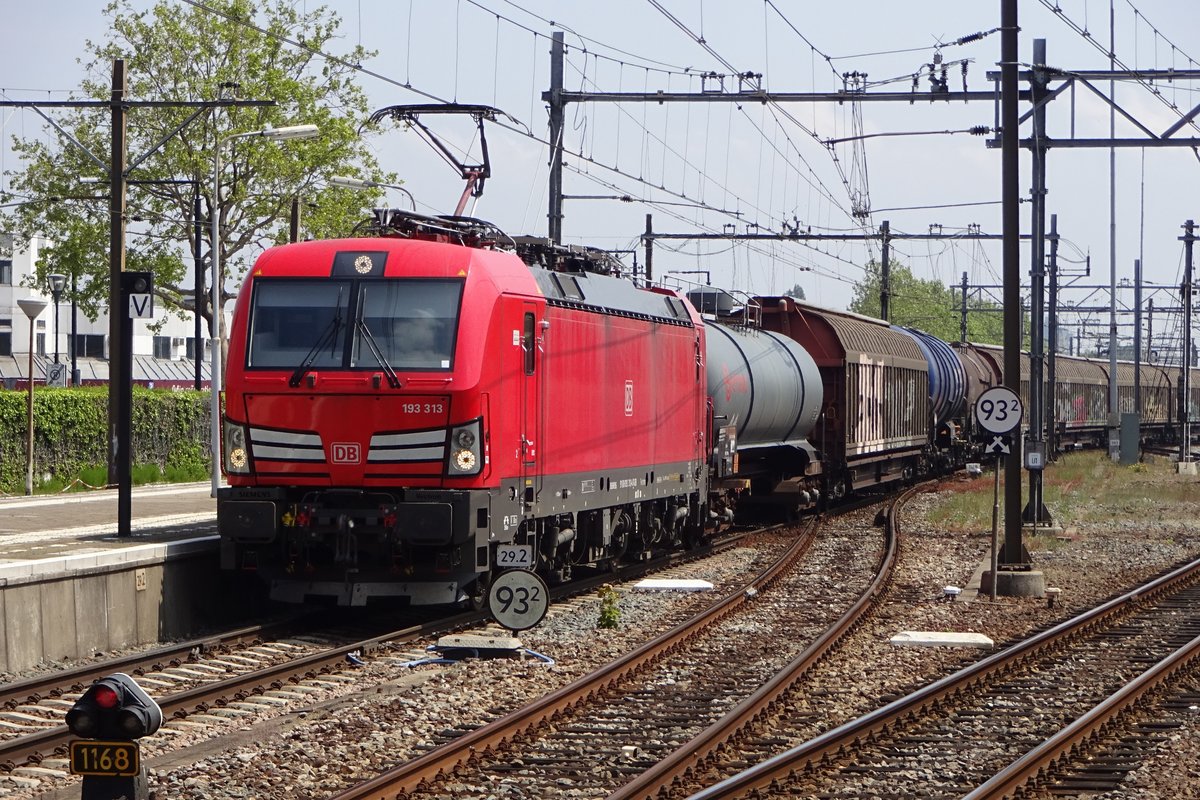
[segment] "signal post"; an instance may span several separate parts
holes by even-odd
[[[81,800],[149,800],[147,771],[141,761],[138,739],[156,732],[162,724],[162,712],[157,703],[129,675],[116,673],[99,680],[80,697],[66,715],[66,723],[71,732],[83,738],[70,742],[70,772],[83,777]]]

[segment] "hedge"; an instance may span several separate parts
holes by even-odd
[[[83,474],[105,474],[108,460],[108,387],[50,388],[38,386],[34,391],[34,485],[68,485]],[[201,479],[211,470],[210,443],[209,391],[150,389],[134,386],[132,396],[132,452],[135,471],[145,475],[145,466],[155,467],[164,479]],[[0,391],[0,492],[22,495],[25,488],[28,432],[27,393],[23,390]]]

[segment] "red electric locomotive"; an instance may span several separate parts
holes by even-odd
[[[708,446],[703,327],[692,306],[668,290],[642,288],[605,272],[605,256],[595,251],[553,246],[541,240],[514,241],[480,221],[379,211],[370,237],[291,244],[266,251],[241,286],[231,327],[223,431],[223,462],[230,486],[218,492],[222,568],[256,572],[269,583],[272,597],[287,601],[326,598],[346,606],[400,596],[415,604],[483,601],[494,569],[519,565],[564,579],[576,565],[601,563],[704,532]]]

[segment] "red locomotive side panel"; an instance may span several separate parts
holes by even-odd
[[[694,329],[642,320],[580,312],[569,309],[551,309],[543,365],[549,378],[539,412],[546,421],[543,431],[543,466],[548,472],[594,472],[613,467],[653,470],[653,465],[693,461],[700,457],[697,423],[704,387],[696,378],[696,355],[699,333]]]

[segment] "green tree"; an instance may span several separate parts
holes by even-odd
[[[890,270],[890,320],[893,324],[913,327],[949,342],[959,341],[961,332],[961,294],[936,281],[916,278],[907,267],[892,262]],[[1000,306],[968,296],[968,340],[973,342],[1003,344],[1003,320]],[[864,279],[854,286],[854,294],[849,311],[876,318],[881,318],[880,292],[883,274],[879,262],[871,260],[864,269]]]
[[[784,293],[784,295],[795,299],[802,300],[806,299],[805,291],[801,285],[795,284],[792,288]]]
[[[311,236],[347,235],[379,194],[328,186],[329,176],[343,173],[391,183],[356,132],[370,110],[349,66],[371,55],[357,47],[338,63],[315,55],[334,38],[341,20],[323,8],[305,12],[302,5],[280,0],[211,0],[204,9],[161,0],[148,10],[138,10],[132,0],[116,0],[104,9],[112,24],[103,43],[88,42],[81,96],[107,100],[111,93],[111,65],[115,58],[125,58],[130,100],[210,101],[230,97],[276,101],[274,106],[229,107],[207,111],[184,126],[194,108],[133,108],[128,116],[127,151],[132,159],[154,152],[129,172],[127,269],[153,271],[156,293],[170,313],[190,316],[194,280],[184,280],[193,263],[193,184],[141,183],[155,180],[194,181],[202,197],[202,262],[206,271],[211,266],[210,215],[221,216],[222,307],[251,263],[264,248],[287,240],[293,197],[303,200],[305,233]],[[42,286],[48,273],[59,271],[78,279],[77,305],[93,320],[109,300],[107,168],[111,138],[110,111],[92,108],[49,112],[77,144],[48,127],[48,141],[14,139],[14,150],[23,158],[24,169],[8,172],[16,194],[29,200],[1,222],[21,240],[38,234],[47,238],[35,280]],[[216,142],[229,134],[296,124],[317,124],[319,138],[275,143],[256,138],[235,140],[223,146],[219,186],[213,187],[213,155]],[[200,304],[202,316],[212,322],[211,287]],[[304,49],[283,42],[283,38],[305,43]]]

